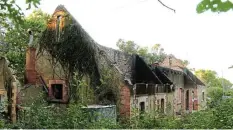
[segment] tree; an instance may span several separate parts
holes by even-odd
[[[223,0],[225,1],[221,0],[203,0],[198,4],[196,9],[197,13],[202,13],[207,11],[210,10],[213,12],[226,12],[232,9],[233,9],[233,3],[229,0]]]
[[[116,44],[117,46],[120,50],[129,54],[137,54],[143,57],[145,61],[146,61],[151,64],[151,63],[158,62],[162,62],[166,56],[166,55],[163,48],[162,48],[160,44],[156,44],[153,46],[152,47],[150,51],[148,48],[149,47],[141,47],[138,45],[133,41],[126,41],[122,39],[119,39]]]
[[[188,66],[189,65],[189,61],[187,60],[182,60],[182,62],[184,66]]]
[[[204,70],[203,69],[195,71],[195,73],[207,86],[207,96],[211,99],[208,103],[208,104],[210,108],[214,107],[219,104],[219,103],[222,99],[223,93],[226,96],[233,96],[233,90],[231,89],[232,85],[232,83],[228,80],[227,79],[218,77],[216,72],[211,70]]]
[[[23,13],[21,8],[16,4],[15,0],[1,0],[0,3],[0,10],[1,8],[0,15],[0,24],[6,26],[4,27],[9,26],[9,19],[10,20],[16,25],[14,26],[18,26],[18,25],[23,23],[24,14]],[[27,3],[28,7],[27,9],[30,9],[32,4],[33,4],[35,8],[36,7],[40,4],[40,0],[26,0],[26,5]],[[8,22],[6,22],[7,20]]]
[[[204,70],[203,69],[195,71],[195,75],[197,75],[207,86],[208,87],[220,87],[222,86],[220,81],[217,76],[217,73],[215,71],[209,70]]]
[[[5,39],[4,43],[6,44],[0,44],[0,48],[1,48],[5,51],[0,52],[0,55],[2,55],[6,57],[10,62],[10,67],[17,72],[16,73],[16,74],[20,80],[21,81],[23,81],[24,77],[23,78],[25,65],[26,50],[29,39],[29,36],[27,31],[30,27],[33,30],[35,30],[33,34],[34,34],[34,43],[36,43],[38,38],[39,38],[42,31],[46,28],[46,24],[48,19],[50,16],[40,10],[36,10],[26,18],[19,28],[9,28],[5,35]]]
[[[165,58],[167,56],[164,51],[164,50],[161,46],[160,44],[154,44],[156,45],[152,46],[151,53],[148,54],[149,56],[148,55],[149,59],[150,64],[151,63],[158,62],[162,62]]]
[[[122,39],[119,39],[117,42],[116,46],[117,44],[117,46],[120,50],[129,54],[137,54],[138,52],[139,46],[133,41],[126,41]]]

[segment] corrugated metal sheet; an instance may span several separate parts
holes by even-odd
[[[105,105],[89,105],[89,106],[82,108],[85,109],[91,116],[89,117],[91,117],[90,121],[98,121],[104,119],[104,120],[108,120],[114,122],[116,122],[117,115],[116,114],[116,105],[109,105],[103,106]]]

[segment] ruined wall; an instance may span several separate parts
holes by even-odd
[[[183,106],[185,98],[184,97],[184,86],[185,88],[184,83],[184,74],[176,74],[171,72],[169,73],[168,74],[169,79],[173,82],[176,87],[175,92],[172,94],[173,100],[171,98],[171,100],[173,103],[172,107],[173,105],[174,109],[173,107],[174,110],[172,110],[176,112],[174,113],[182,113],[182,112],[184,108],[184,104]],[[180,73],[182,73],[181,71]]]
[[[120,107],[120,115],[124,117],[129,117],[130,115],[130,109],[131,111],[130,105],[130,101],[131,103],[130,98],[130,91],[129,87],[124,84],[123,84],[119,87],[121,87],[120,90],[120,104],[121,102]]]
[[[140,103],[143,102],[145,103],[145,112],[146,112],[150,113],[154,111],[156,107],[155,100],[155,95],[150,95],[144,94],[146,95],[137,95],[135,100],[135,104],[133,101],[134,101],[134,97],[132,95],[131,98],[131,108],[134,108],[138,110],[139,112],[140,108]]]

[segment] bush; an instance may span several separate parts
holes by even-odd
[[[20,113],[21,115],[17,123],[13,125],[5,123],[4,121],[0,121],[0,128],[13,128],[36,129],[52,129],[50,128],[59,129],[123,129],[127,128],[136,129],[214,129],[212,128],[220,129],[233,128],[233,99],[226,99],[221,101],[217,107],[203,111],[193,112],[195,113],[188,114],[180,118],[176,117],[171,117],[163,115],[156,113],[148,113],[140,114],[136,111],[133,111],[131,118],[122,123],[116,122],[118,123],[105,119],[100,120],[96,121],[93,121],[93,116],[90,115],[82,109],[83,105],[81,104],[76,104],[72,103],[67,106],[63,108],[54,106],[50,106],[43,100],[40,99],[31,105],[30,109]]]
[[[221,128],[222,129],[229,129],[233,128],[233,99],[231,98],[229,99],[225,99],[220,103],[221,104],[217,106],[214,111],[214,119],[215,127],[219,129]]]

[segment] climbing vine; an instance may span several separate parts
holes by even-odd
[[[96,51],[95,43],[82,28],[80,25],[67,16],[65,23],[67,23],[61,31],[59,31],[59,41],[57,38],[57,33],[56,28],[50,28],[48,27],[43,34],[40,41],[40,51],[44,50],[50,53],[52,57],[60,63],[66,71],[67,76],[65,77],[69,80],[71,79],[74,74],[74,72],[78,72],[79,77],[81,77],[86,74],[90,75],[90,77],[92,81],[92,86],[96,86],[96,85],[101,83],[98,81],[100,77],[98,69],[97,62],[95,57]]]

